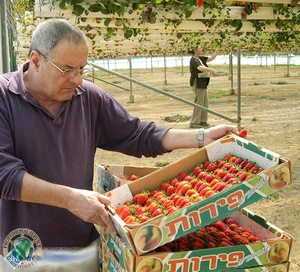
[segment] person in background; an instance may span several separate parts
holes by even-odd
[[[237,129],[233,126],[221,125],[208,129],[172,129],[160,127],[152,122],[145,122],[136,117],[131,116],[112,96],[91,82],[83,79],[88,57],[88,46],[84,34],[78,29],[65,20],[57,19],[49,19],[38,25],[32,36],[28,61],[22,65],[18,71],[0,75],[0,254],[4,240],[10,232],[17,228],[24,228],[32,230],[40,237],[43,247],[50,248],[85,248],[98,239],[99,235],[94,226],[96,224],[102,227],[103,231],[112,232],[113,228],[107,208],[110,203],[108,198],[92,190],[94,169],[94,159],[96,148],[118,152],[137,157],[152,157],[181,148],[196,148],[207,144]],[[73,263],[69,268],[73,271],[97,271],[95,258],[88,270],[82,266],[82,262]],[[54,271],[68,271],[65,263]]]
[[[204,55],[204,50],[200,47],[194,48],[194,54],[190,60],[190,85],[192,88],[195,95],[194,103],[201,105],[207,108],[208,106],[208,93],[207,89],[210,79],[210,75],[215,75],[216,73],[215,69],[208,67],[207,63],[215,59],[216,54],[209,57]],[[209,127],[209,124],[207,123],[208,117],[207,111],[197,107],[194,107],[193,113],[191,119],[190,128]]]

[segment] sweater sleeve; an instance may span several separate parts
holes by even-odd
[[[151,122],[145,122],[136,117],[131,116],[117,101],[108,94],[102,93],[100,105],[98,111],[97,134],[97,139],[98,147],[104,149],[112,151],[117,151],[129,155],[139,157],[143,156],[152,157],[162,154],[168,151],[163,148],[162,143],[162,139],[169,129],[160,127]]]
[[[9,115],[8,108],[5,101],[5,92],[3,88],[2,89],[0,83],[0,198],[8,200],[20,200],[22,181],[24,175],[26,170],[24,164],[22,160],[14,156],[14,143],[12,129],[13,126],[9,120]]]

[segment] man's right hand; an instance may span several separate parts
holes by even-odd
[[[76,189],[72,188],[69,201],[67,203],[67,209],[72,213],[84,221],[90,223],[96,224],[103,228],[106,232],[114,232],[114,228],[106,207],[106,206],[110,204],[110,200],[105,196],[93,191]]]
[[[217,71],[215,69],[211,68],[210,69],[209,67],[211,76],[216,76],[217,75]]]

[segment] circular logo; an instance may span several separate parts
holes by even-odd
[[[162,234],[160,228],[154,225],[147,225],[139,229],[135,235],[134,240],[136,247],[142,252],[147,252],[153,250],[158,247],[160,243],[162,238]]]
[[[34,265],[32,264],[41,258],[42,254],[42,244],[40,239],[37,234],[33,231],[29,229],[23,228],[19,228],[10,232],[5,239],[3,243],[3,255],[8,262],[15,268],[23,268],[28,267]]]

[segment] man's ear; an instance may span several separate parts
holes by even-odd
[[[37,52],[33,50],[33,52],[32,50],[29,56],[30,60],[30,61],[34,68],[34,69],[38,71],[39,67],[40,67],[41,59],[41,55]]]

